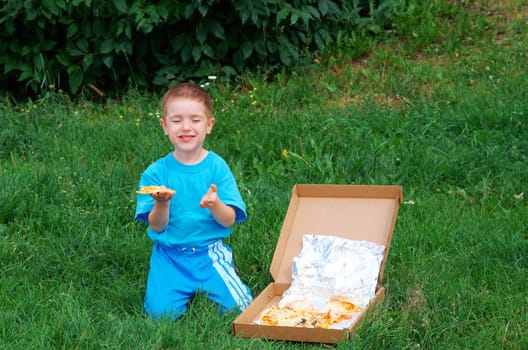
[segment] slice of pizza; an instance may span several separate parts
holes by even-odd
[[[264,310],[259,317],[260,324],[271,326],[302,327],[309,328],[321,328],[325,329],[332,328],[344,321],[348,321],[354,319],[354,313],[361,311],[360,307],[342,297],[333,297],[326,301],[325,306],[319,310],[313,309],[311,303],[306,303],[305,300],[296,302],[291,305],[281,306],[274,305]]]
[[[281,307],[274,305],[264,311],[261,315],[259,319],[261,324],[265,325],[274,326],[297,327],[313,327],[313,313],[307,310],[298,310],[288,307]]]
[[[342,297],[337,296],[333,296],[335,297],[330,298],[326,303],[331,310],[338,313],[350,313],[357,312],[361,311],[361,307]]]
[[[139,191],[136,191],[137,194],[151,194],[163,192],[167,192],[173,194],[177,193],[176,192],[176,191],[171,189],[164,186],[156,186],[152,185],[154,186],[142,186]]]

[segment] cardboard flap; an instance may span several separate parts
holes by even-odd
[[[385,253],[378,279],[378,286],[381,282],[400,202],[402,201],[402,188],[398,186],[338,185],[326,185],[296,184],[293,189],[291,200],[288,208],[270,268],[271,275],[277,283],[292,283],[291,269],[292,259],[300,253],[302,246],[302,242],[304,234],[314,234],[338,236],[349,239],[369,241],[386,246]]]

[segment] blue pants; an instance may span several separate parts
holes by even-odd
[[[237,273],[233,262],[231,249],[220,240],[208,246],[200,248],[168,247],[158,243],[154,244],[150,261],[150,269],[147,282],[146,295],[144,305],[147,314],[155,318],[162,317],[178,318],[187,308],[187,304],[192,300],[196,292],[203,292],[220,307],[221,313],[228,310],[241,311],[248,306],[252,299],[251,291],[240,279]]]

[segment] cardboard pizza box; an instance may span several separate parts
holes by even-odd
[[[397,186],[342,185],[296,184],[293,189],[291,198],[270,267],[273,280],[233,322],[233,335],[249,338],[253,337],[280,340],[325,343],[337,343],[351,336],[356,326],[376,303],[383,300],[385,290],[381,283],[399,207],[403,197],[402,188]],[[332,329],[268,326],[254,323],[262,311],[273,305],[278,305],[284,291],[288,289],[292,281],[291,267],[293,258],[299,255],[302,248],[303,235],[312,234],[338,236],[353,240],[364,240],[385,246],[384,258],[381,264],[375,294],[368,307],[364,308],[350,327],[346,329]]]

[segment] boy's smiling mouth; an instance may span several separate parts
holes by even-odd
[[[193,140],[195,136],[193,135],[181,135],[177,137],[183,142],[189,142]]]

